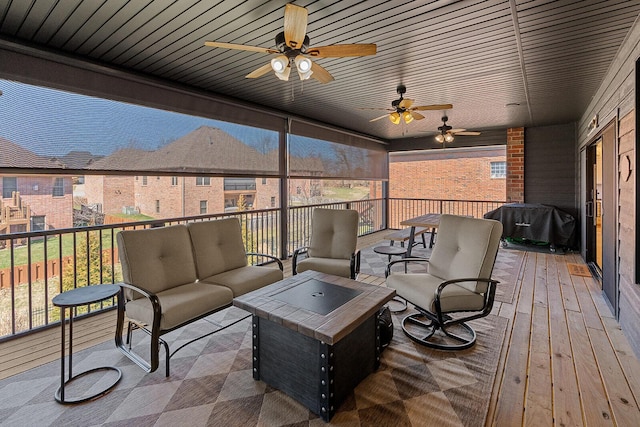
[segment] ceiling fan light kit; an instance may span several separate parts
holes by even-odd
[[[369,120],[372,122],[388,117],[391,122],[397,125],[404,121],[404,123],[408,124],[415,120],[421,120],[426,117],[417,111],[436,110],[445,110],[454,107],[450,104],[443,104],[420,106],[413,106],[414,100],[402,97],[406,91],[406,87],[402,84],[397,86],[396,90],[400,97],[400,98],[391,102],[392,108],[390,109],[379,109],[391,112],[382,116]],[[370,108],[374,110],[379,110],[376,108]]]
[[[453,129],[451,126],[447,125],[448,118],[446,115],[442,117],[443,125],[438,128],[439,133],[435,135],[435,140],[439,143],[450,143],[454,141],[456,135],[463,135],[476,136],[482,133],[475,131],[466,131],[466,129]]]
[[[301,80],[306,80],[312,77],[322,83],[327,83],[335,79],[328,71],[304,55],[306,54],[316,58],[331,58],[375,55],[377,48],[375,44],[346,44],[315,47],[309,47],[310,40],[306,33],[308,17],[307,9],[290,3],[285,6],[284,19],[284,30],[276,35],[275,40],[276,49],[220,42],[206,41],[205,45],[210,47],[223,48],[279,55],[268,64],[248,74],[245,78],[256,78],[268,73],[271,68],[280,80],[289,80],[291,68],[295,67]]]

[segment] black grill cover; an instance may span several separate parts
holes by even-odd
[[[514,203],[505,205],[485,214],[483,218],[498,220],[503,224],[503,238],[519,238],[548,243],[557,246],[573,246],[576,221],[573,216],[552,206],[540,204],[526,204]]]

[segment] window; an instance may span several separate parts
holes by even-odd
[[[224,191],[254,190],[256,190],[256,182],[255,178],[224,178]]]
[[[17,192],[17,178],[15,177],[4,177],[2,181],[3,183],[3,190],[2,197],[5,198],[11,198],[13,192]]]
[[[31,230],[32,232],[37,231],[44,231],[45,229],[45,216],[43,215],[35,216],[35,215],[31,217]]]
[[[60,197],[64,196],[64,178],[55,178],[55,181],[53,186],[52,195],[54,197]]]
[[[273,196],[271,198],[271,207],[274,208],[276,207],[276,198],[277,197]]]
[[[171,176],[171,185],[173,186],[177,186],[178,184],[178,178],[177,176],[173,176],[172,178]]]
[[[207,207],[208,203],[207,200],[201,200],[200,203],[200,214],[207,214]]]
[[[497,162],[491,162],[490,164],[490,168],[491,178],[506,178],[506,162],[504,161],[501,161]]]
[[[262,185],[266,185],[267,184],[267,180],[266,178],[262,178]]]
[[[155,211],[156,213],[160,213],[160,202],[161,201],[157,200],[155,202]]]
[[[196,177],[196,186],[210,186],[210,177]]]
[[[148,178],[147,176],[143,176],[142,179],[142,185],[145,186],[146,186],[148,182]]]

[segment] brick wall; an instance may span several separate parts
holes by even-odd
[[[488,149],[483,147],[482,149],[434,150],[427,152],[395,153],[390,156],[389,174],[390,182],[389,192],[391,198],[420,198],[466,200],[505,200],[506,178],[491,178],[491,162],[502,162],[506,160],[504,147],[497,147]]]
[[[506,194],[506,201],[516,203],[524,203],[524,127],[512,128],[507,129],[507,171]]]

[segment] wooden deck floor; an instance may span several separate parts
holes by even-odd
[[[569,274],[569,264],[585,265],[579,255],[525,252],[517,275],[516,294],[511,304],[497,302],[492,313],[509,319],[509,326],[503,347],[492,395],[487,426],[576,426],[589,425],[640,426],[640,363],[623,334],[602,295],[599,282],[593,278]],[[4,378],[59,358],[59,328],[0,344],[0,378]],[[113,338],[115,314],[111,312],[74,323],[74,348],[79,350]],[[359,238],[359,248],[370,246],[382,241],[383,232]],[[385,280],[372,275],[358,278],[369,283],[380,284]],[[285,275],[291,275],[290,262],[285,262]]]

